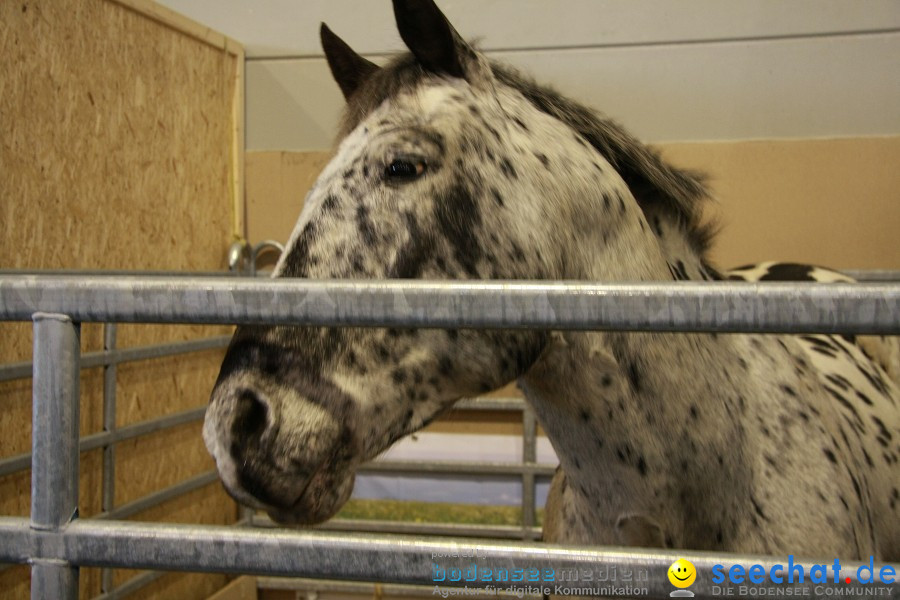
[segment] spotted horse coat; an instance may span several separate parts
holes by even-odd
[[[786,369],[805,382],[803,388],[824,389],[838,418],[836,432],[828,432],[829,444],[822,445],[822,454],[833,468],[842,464],[852,487],[836,496],[845,512],[855,507],[870,507],[858,515],[858,526],[872,533],[889,533],[868,547],[880,549],[884,558],[895,561],[898,554],[896,531],[897,508],[900,504],[897,462],[900,458],[897,422],[885,423],[884,414],[896,413],[900,377],[900,341],[897,337],[815,335],[791,336],[728,336],[747,341],[754,352],[738,361],[740,368],[767,378],[766,369],[775,369],[777,380]],[[754,417],[758,437],[773,444],[762,456],[761,476],[790,470],[794,460],[784,452],[791,452],[793,444],[806,442],[806,436],[797,436],[801,425],[823,420],[822,407],[804,394],[798,394],[799,386],[783,382],[776,393],[783,404],[776,415]],[[716,279],[759,281],[853,282],[852,278],[835,271],[809,265],[769,262],[737,268],[720,277],[702,266],[692,273],[678,260],[670,266],[675,280]],[[574,543],[593,543],[591,534],[571,536],[571,532],[587,529],[579,520],[579,498],[584,491],[573,491],[563,469],[558,469],[550,489],[545,520],[545,538]],[[618,531],[612,542],[643,546],[699,548],[672,540],[657,518],[647,512],[629,511],[620,514],[615,527]],[[724,549],[775,554],[788,552],[792,546],[787,542],[781,546],[749,547],[728,545]],[[753,498],[750,518],[753,528],[763,526],[770,520],[763,504]],[[724,528],[713,529],[699,522],[706,538],[714,537],[717,543],[704,548],[719,550],[727,535]],[[814,489],[815,503],[797,507],[793,510],[815,510],[829,499],[825,489]],[[689,420],[699,424],[701,420],[699,403],[688,405]],[[616,453],[616,459],[627,459],[631,447],[626,446]],[[685,457],[679,466],[683,473],[691,470],[690,458]],[[809,555],[827,555],[811,546]],[[746,401],[738,403],[742,412],[747,413]],[[818,382],[808,381],[812,373]],[[748,420],[746,428],[755,424]]]
[[[303,524],[328,520],[351,495],[356,467],[449,409],[456,401],[517,380],[557,451],[561,464],[548,504],[545,539],[564,543],[630,545],[782,555],[899,559],[900,418],[895,355],[885,369],[869,347],[841,337],[654,333],[268,327],[238,327],[225,358],[206,415],[203,435],[227,489],[236,499],[267,511],[277,522]],[[328,62],[348,103],[334,156],[314,185],[274,275],[287,278],[545,279],[615,282],[721,278],[705,257],[713,233],[699,218],[707,193],[701,176],[674,168],[609,119],[485,57],[461,39],[432,1],[394,0],[398,30],[410,51],[380,68],[360,56],[323,25],[322,40]]]

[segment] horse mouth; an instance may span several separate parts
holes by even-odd
[[[337,447],[330,457],[311,469],[303,469],[299,462],[287,468],[276,466],[268,456],[260,460],[243,460],[241,467],[228,460],[225,465],[217,464],[225,490],[238,502],[254,509],[265,511],[273,521],[281,525],[298,526],[316,525],[329,519],[340,510],[349,498],[353,490],[355,479],[355,470],[349,461],[339,459]]]
[[[273,521],[281,525],[294,526],[307,526],[316,525],[326,521],[334,516],[343,506],[349,498],[354,487],[355,475],[352,471],[342,472],[320,468],[309,480],[293,504],[287,507],[267,506],[262,507]]]

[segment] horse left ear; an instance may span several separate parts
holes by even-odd
[[[320,37],[323,49],[330,69],[344,96],[348,100],[361,83],[373,73],[379,69],[377,65],[359,55],[339,37],[331,31],[325,23],[320,24]]]
[[[394,13],[398,29],[402,39],[424,69],[433,73],[467,79],[472,83],[483,70],[485,66],[471,46],[463,40],[432,0],[393,0]]]

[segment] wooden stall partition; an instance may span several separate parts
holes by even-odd
[[[0,269],[112,269],[186,271],[224,270],[228,244],[244,234],[243,119],[244,49],[235,41],[147,0],[22,0],[0,3],[0,199]],[[117,427],[205,405],[223,354],[220,350],[117,366]],[[202,442],[199,422],[179,428],[125,442],[116,448],[115,507],[214,468]],[[237,508],[216,482],[134,518],[216,524],[234,523]],[[30,451],[31,381],[22,379],[0,383],[0,458]],[[116,346],[133,347],[230,333],[227,327],[121,325]],[[143,592],[142,596],[202,598],[224,585],[225,577],[168,575]],[[81,434],[102,432],[103,377],[101,368],[82,371]],[[81,515],[87,518],[101,512],[101,450],[82,454]],[[1,323],[0,363],[27,361],[32,356],[30,323]],[[30,472],[0,478],[0,515],[28,515]],[[0,590],[5,598],[28,598],[30,574],[25,566],[0,571]],[[82,352],[103,349],[102,326],[87,324],[82,328]],[[102,590],[99,569],[81,570],[81,597],[95,596]],[[115,575],[119,583],[129,574]]]

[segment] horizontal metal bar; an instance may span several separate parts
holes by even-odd
[[[85,277],[83,276],[121,276],[144,277],[172,277],[195,278],[218,277],[245,277],[249,276],[246,272],[230,270],[211,271],[137,270],[97,269],[4,269],[0,268],[0,276],[12,276],[33,275],[37,276],[56,275]],[[844,269],[839,272],[859,281],[900,281],[900,270],[880,269]]]
[[[847,270],[841,271],[850,277],[859,281],[867,281],[896,282],[900,281],[900,270],[886,270],[877,269],[873,270]]]
[[[79,451],[84,452],[162,430],[201,420],[205,413],[205,407],[201,407],[122,427],[109,432],[101,432],[80,438]],[[31,464],[31,453],[24,453],[0,460],[0,477],[30,468]]]
[[[553,569],[554,573],[592,571],[646,573],[646,580],[640,580],[640,592],[620,594],[627,597],[668,598],[672,587],[666,574],[672,563],[680,557],[693,563],[698,575],[691,589],[697,598],[715,598],[712,581],[714,565],[760,564],[767,574],[774,565],[787,563],[787,557],[768,557],[630,548],[593,548],[485,540],[459,540],[304,531],[248,529],[217,526],[78,520],[59,533],[31,531],[25,518],[0,517],[0,561],[25,562],[34,558],[65,561],[78,566],[102,566],[160,570],[263,574],[281,576],[435,585],[435,565],[444,570],[469,568],[475,561],[471,555],[476,552],[479,567],[497,569]],[[808,574],[803,582],[778,584],[779,589],[811,587],[808,576],[815,564],[832,566],[836,558],[828,557],[823,560],[793,559]],[[840,578],[855,582],[858,568],[868,563],[841,561]],[[493,584],[477,578],[471,582],[439,582],[443,585],[482,587]],[[900,581],[881,586],[890,595],[900,592]],[[568,595],[575,586],[593,586],[597,583],[567,583]],[[560,593],[551,585],[551,593]],[[898,572],[900,565],[890,565]]]
[[[317,527],[318,530],[413,535],[427,535],[474,538],[511,539],[523,539],[523,528],[519,526],[479,525],[428,523],[418,523],[347,519],[335,519]],[[541,532],[540,528],[533,528],[530,532],[536,539],[540,538]]]
[[[180,496],[218,481],[218,473],[214,469],[188,479],[120,506],[112,510],[91,516],[91,520],[112,520],[128,518],[146,510],[157,506]]]
[[[400,474],[427,476],[437,474],[443,475],[517,477],[527,473],[540,477],[552,477],[557,466],[549,464],[460,461],[398,461],[376,460],[359,466],[359,473]],[[203,419],[205,408],[200,408],[107,432],[95,434],[82,439],[80,450],[83,452],[156,431]],[[0,460],[0,476],[30,468],[31,454],[23,454]]]
[[[508,328],[739,332],[900,333],[900,284],[876,283],[851,284],[716,282],[615,283],[473,281],[469,282],[391,280],[369,281],[282,279],[267,280],[209,279],[199,282],[180,278],[20,277],[0,277],[0,320],[27,320],[38,310],[64,313],[79,321],[271,324],[419,327]]]
[[[525,409],[526,404],[523,398],[511,397],[477,397],[458,401],[454,406],[454,410],[479,410],[502,411],[521,411]]]
[[[206,406],[174,413],[166,416],[121,427],[108,432],[103,432],[86,436],[82,440],[81,451],[86,451],[117,443],[166,429],[172,428],[193,422],[202,420],[205,414]]]
[[[246,276],[244,274],[227,270],[215,271],[189,271],[155,270],[146,271],[142,270],[90,269],[0,269],[0,277],[11,276],[36,276],[40,277],[49,276],[96,277],[118,277],[177,278],[189,279],[208,278],[237,277]]]
[[[456,461],[398,461],[376,460],[361,465],[358,469],[360,473],[381,473],[414,474],[424,476],[435,474],[466,475],[520,476],[526,473],[548,477],[553,475],[557,465],[528,463]]]
[[[315,530],[357,532],[412,535],[428,535],[490,539],[522,539],[524,533],[522,525],[511,526],[497,525],[446,523],[425,522],[392,521],[369,519],[349,519],[337,518],[315,526]],[[254,514],[249,523],[256,527],[273,528],[280,527],[267,516]],[[539,540],[541,533],[540,528],[532,527],[527,533]]]
[[[81,368],[83,369],[115,364],[160,358],[227,347],[231,339],[230,335],[223,335],[179,342],[92,352],[83,354],[81,361]],[[0,366],[0,381],[26,378],[31,377],[33,366],[32,361],[24,361]]]
[[[384,597],[403,597],[407,596],[420,597],[434,596],[434,586],[371,583],[365,582],[350,582],[334,580],[318,580],[299,578],[269,577],[258,577],[257,582],[257,590],[266,591],[301,591],[332,594],[361,596]],[[541,598],[540,594],[517,594],[514,598],[531,600]],[[481,597],[501,594],[495,590],[493,594],[485,590]],[[509,598],[509,594],[504,594],[504,598]]]

